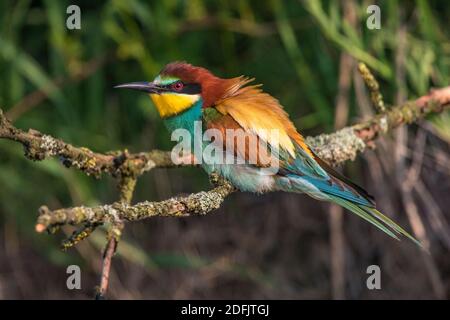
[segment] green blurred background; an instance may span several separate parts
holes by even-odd
[[[369,117],[373,112],[367,93],[355,67],[357,61],[364,61],[378,78],[387,103],[395,104],[427,93],[430,88],[448,86],[450,77],[450,4],[446,1],[375,1],[381,7],[381,30],[368,30],[366,8],[374,1],[252,1],[248,0],[88,1],[12,1],[0,1],[0,106],[17,127],[33,128],[79,146],[84,146],[100,152],[123,149],[135,152],[156,148],[169,150],[173,145],[147,96],[113,89],[113,85],[133,81],[151,80],[167,62],[181,60],[206,67],[224,78],[243,74],[254,77],[285,106],[296,126],[306,135],[316,135]],[[393,241],[356,217],[341,214],[340,210],[300,195],[282,194],[255,195],[235,194],[213,215],[183,219],[157,218],[127,225],[113,266],[109,298],[256,298],[361,299],[448,298],[450,294],[450,236],[448,227],[450,199],[450,116],[448,112],[393,133],[377,142],[378,147],[341,169],[376,196],[380,207],[409,230],[413,227],[430,247],[431,255],[422,254],[410,243]],[[98,281],[105,232],[101,230],[67,253],[59,251],[59,242],[73,230],[68,228],[56,236],[35,234],[34,227],[38,206],[45,204],[52,208],[110,203],[118,200],[115,181],[108,177],[98,180],[62,166],[56,159],[37,163],[25,159],[21,146],[9,141],[0,141],[0,298],[91,298]],[[158,200],[209,188],[207,176],[197,168],[153,170],[139,179],[134,201]],[[82,269],[82,291],[66,289],[66,266],[77,263]],[[383,289],[370,291],[366,286],[366,267],[372,264],[381,265]],[[81,7],[81,30],[67,30],[66,9],[72,3]],[[412,172],[415,181],[405,185]]]

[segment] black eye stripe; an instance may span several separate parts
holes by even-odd
[[[201,92],[201,88],[200,84],[194,83],[183,83],[184,86],[182,90],[177,91],[177,90],[172,89],[172,84],[169,84],[161,86],[162,91],[169,91],[178,93],[191,94],[200,94]]]
[[[184,86],[182,90],[180,92],[188,94],[200,94],[201,92],[201,87],[199,84],[193,83],[189,83],[191,84],[184,84]]]

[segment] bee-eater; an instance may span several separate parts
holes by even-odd
[[[213,75],[209,70],[183,62],[174,62],[165,66],[156,78],[151,82],[135,82],[115,86],[119,88],[127,88],[147,92],[169,131],[183,129],[194,135],[194,124],[200,122],[204,129],[217,129],[225,138],[215,140],[215,145],[223,149],[224,154],[232,154],[237,161],[233,163],[202,163],[202,167],[209,173],[214,171],[229,181],[239,190],[260,193],[271,191],[279,191],[305,193],[318,200],[323,200],[338,204],[371,223],[392,237],[398,239],[397,235],[403,235],[420,245],[421,244],[402,228],[375,208],[375,200],[363,189],[333,169],[312,150],[290,120],[277,99],[262,91],[259,85],[248,85],[254,80],[243,76],[225,79]],[[278,170],[273,174],[262,174],[260,170],[268,165],[263,163],[263,147],[246,144],[243,151],[234,146],[232,150],[227,150],[228,144],[224,142],[229,134],[230,130],[240,130],[246,134],[266,143],[267,148],[273,151],[277,158]],[[250,150],[256,152],[258,158],[253,163],[249,163]],[[270,132],[277,132],[276,146]]]

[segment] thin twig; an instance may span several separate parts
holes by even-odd
[[[364,81],[370,92],[371,100],[374,107],[378,113],[383,113],[387,110],[384,103],[382,94],[381,94],[378,82],[369,69],[366,64],[360,62],[358,65],[358,69]]]
[[[103,259],[102,270],[100,278],[100,284],[97,290],[95,297],[96,300],[104,300],[109,285],[109,281],[110,273],[112,262],[112,258],[115,253],[117,249],[118,241],[114,237],[110,237],[108,241],[103,255]]]
[[[97,291],[95,296],[96,300],[101,300],[105,299],[107,290],[109,285],[109,280],[111,267],[112,263],[112,259],[117,249],[124,226],[123,221],[119,220],[114,222],[108,233],[108,241],[105,250],[104,249],[103,261],[100,284]],[[136,184],[136,178],[132,177],[121,177],[118,185],[120,194],[120,203],[129,205],[131,202]]]
[[[67,239],[62,242],[61,246],[61,250],[65,251],[74,246],[91,235],[96,229],[100,224],[87,222],[81,229],[77,230]]]

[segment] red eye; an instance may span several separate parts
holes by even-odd
[[[176,81],[178,82],[173,83],[171,86],[173,90],[177,91],[181,91],[183,89],[184,85],[181,81]]]

